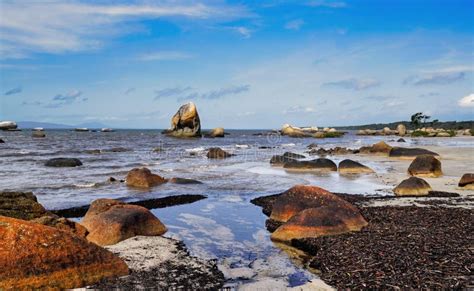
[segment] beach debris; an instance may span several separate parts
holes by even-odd
[[[168,230],[155,215],[153,215],[147,208],[140,206],[127,204],[118,200],[108,199],[99,199],[92,202],[89,209],[84,217],[80,222],[89,232],[86,239],[101,246],[108,245],[112,245],[131,237],[139,235],[152,236],[162,235]]]
[[[314,160],[304,161],[294,160],[286,163],[282,166],[286,169],[295,170],[304,170],[323,171],[321,172],[330,171],[337,171],[337,166],[332,160],[324,158],[319,158]]]
[[[178,110],[176,114],[172,117],[170,129],[164,131],[163,133],[171,136],[178,137],[201,137],[201,127],[200,120],[196,105],[192,101],[181,106]]]
[[[428,195],[431,190],[432,192],[432,189],[430,185],[424,180],[420,178],[416,177],[410,177],[410,178],[403,180],[399,185],[394,188],[393,192],[394,192],[396,196],[424,196]]]
[[[412,176],[423,177],[438,177],[442,175],[441,162],[436,158],[432,155],[419,155],[413,160],[408,169],[408,173]]]
[[[45,166],[50,167],[74,167],[81,166],[83,165],[81,161],[79,159],[75,158],[54,158],[47,161],[46,160]]]
[[[135,168],[129,171],[126,177],[126,184],[127,186],[143,188],[147,188],[159,185],[167,182],[166,179],[158,175],[154,174],[147,168],[143,167],[144,168]]]
[[[0,216],[0,236],[2,240],[0,247],[0,289],[68,289],[82,287],[93,284],[105,278],[128,275],[128,268],[124,261],[110,252],[71,233],[51,227],[28,221],[8,217]]]
[[[374,173],[374,171],[370,168],[356,161],[351,160],[349,159],[345,159],[339,163],[338,169],[341,174],[355,174],[370,173]]]
[[[212,148],[209,148],[207,155],[208,158],[213,159],[222,159],[227,158],[233,156],[233,154],[231,154],[225,151],[220,148],[216,147]]]
[[[458,184],[458,186],[464,189],[474,190],[474,174],[472,173],[465,173],[461,178]]]

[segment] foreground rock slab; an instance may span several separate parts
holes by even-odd
[[[167,182],[166,179],[158,175],[154,174],[147,168],[135,168],[128,172],[126,179],[127,186],[143,188],[147,188],[159,185]]]
[[[413,176],[422,177],[437,177],[442,176],[441,162],[438,159],[431,155],[420,155],[415,158],[410,165],[408,169],[408,173]]]
[[[396,196],[424,196],[428,195],[431,190],[432,192],[432,189],[430,185],[424,180],[420,178],[416,177],[411,177],[405,180],[404,180],[393,190]]]
[[[87,236],[88,240],[102,246],[107,245],[112,245],[129,238],[137,235],[156,236],[164,234],[167,230],[160,220],[153,215],[149,210],[143,207],[135,205],[131,205],[112,199],[98,199],[93,202],[82,221],[82,225],[86,227],[89,232]]]
[[[0,235],[2,239],[0,245],[0,289],[36,289],[40,288],[61,289],[77,288],[96,283],[100,279],[128,275],[128,267],[122,260],[106,250],[96,245],[65,231],[31,222],[0,216]]]
[[[113,289],[118,288],[128,290],[142,289],[163,290],[218,290],[224,285],[224,276],[217,268],[215,262],[211,261],[207,261],[190,256],[187,250],[183,244],[175,240],[162,237],[148,237],[138,236],[126,240],[112,246],[106,248],[126,261],[130,269],[130,276],[114,279],[104,280],[99,284],[91,287],[97,289]]]

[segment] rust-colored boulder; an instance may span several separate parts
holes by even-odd
[[[21,289],[25,290],[44,289],[66,289],[82,287],[93,284],[105,278],[128,275],[128,267],[122,260],[110,252],[102,248],[68,232],[28,221],[0,216],[0,289]]]
[[[89,232],[86,239],[99,245],[112,245],[131,237],[139,235],[148,236],[163,235],[167,230],[160,220],[153,215],[149,210],[143,207],[135,205],[131,205],[112,199],[98,199],[93,202],[81,223]]]
[[[339,167],[338,168],[340,173],[343,174],[356,174],[371,173],[375,172],[372,169],[358,162],[349,159],[345,159],[339,163]]]
[[[370,154],[379,154],[388,155],[392,147],[384,142],[385,141],[381,141],[368,147],[361,147],[359,151],[361,152],[359,153]]]
[[[474,190],[474,174],[472,173],[465,173],[461,178],[458,184],[458,186],[464,189],[467,189]]]
[[[409,196],[413,195],[418,196],[424,196],[429,194],[429,193],[432,189],[430,185],[424,180],[420,178],[416,177],[411,177],[405,180],[404,180],[396,187],[393,190],[396,196]]]
[[[274,202],[270,218],[270,219],[281,222],[285,222],[298,213],[305,209],[312,208],[326,207],[341,208],[341,209],[346,208],[354,210],[358,210],[348,202],[324,189],[319,187],[313,186],[297,185],[282,193]]]
[[[317,208],[308,208],[298,213],[278,228],[271,234],[271,239],[275,241],[285,242],[289,242],[293,239],[310,238],[332,235],[337,235],[352,231],[358,231],[368,224],[366,221],[355,207],[346,202],[347,203],[339,206],[331,205],[327,206],[323,205]]]
[[[147,168],[135,168],[128,172],[126,179],[127,186],[138,187],[143,188],[147,188],[159,185],[167,182],[166,179],[158,175],[154,174]]]
[[[48,226],[54,227],[61,230],[68,231],[77,236],[84,238],[88,235],[88,231],[85,227],[78,223],[56,215],[51,213],[51,214],[47,215],[31,220],[33,222]]]
[[[410,165],[408,169],[408,173],[412,176],[425,177],[438,177],[442,175],[441,163],[438,159],[431,155],[420,155],[415,158]]]
[[[233,156],[233,154],[231,154],[221,149],[222,148],[211,148],[208,150],[207,157],[211,159],[222,159],[227,158]]]

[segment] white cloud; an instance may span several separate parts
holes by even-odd
[[[458,101],[458,105],[461,107],[474,107],[474,93],[470,93],[472,94],[466,96],[462,98]]]
[[[307,113],[311,113],[315,112],[315,109],[311,107],[303,106],[293,106],[283,111],[283,114],[292,114]]]
[[[130,32],[130,22],[143,19],[170,18],[176,17],[194,19],[204,19],[213,21],[226,20],[249,16],[248,12],[241,6],[210,5],[191,2],[179,4],[172,2],[164,2],[148,4],[144,4],[137,2],[133,4],[94,4],[90,2],[71,1],[11,2],[1,1],[0,6],[0,51],[4,58],[20,58],[35,52],[60,53],[74,51],[79,51],[100,48],[105,40],[112,37]]]
[[[242,35],[243,38],[250,38],[252,35],[252,30],[251,30],[248,28],[241,26],[237,26],[239,27],[233,27],[234,30],[241,35]]]
[[[311,1],[307,4],[308,6],[317,7],[338,8],[343,8],[347,7],[347,4],[345,2],[341,1],[335,1],[313,0],[315,1]]]
[[[301,19],[296,19],[291,21],[290,21],[285,24],[285,28],[291,30],[299,30],[304,23],[305,22]]]
[[[323,86],[328,87],[338,87],[346,89],[351,89],[359,91],[359,90],[363,90],[378,86],[382,83],[381,82],[375,79],[369,78],[365,79],[349,78],[351,79],[346,79],[337,81],[329,82],[324,83]]]
[[[157,51],[159,52],[154,52],[143,54],[137,57],[137,60],[144,61],[160,61],[175,60],[179,60],[188,59],[193,57],[192,55],[184,52],[176,51]]]

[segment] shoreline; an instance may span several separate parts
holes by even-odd
[[[307,253],[303,259],[305,267],[314,272],[326,283],[338,289],[387,288],[391,289],[408,288],[468,288],[474,286],[474,280],[472,266],[474,231],[472,210],[459,207],[447,207],[436,205],[414,206],[402,206],[398,205],[372,206],[373,201],[393,200],[397,202],[409,198],[383,197],[369,197],[361,195],[343,194],[335,194],[356,206],[369,224],[359,232],[353,232],[341,235],[293,240],[289,248],[295,248]],[[258,197],[250,202],[261,207],[264,214],[269,215],[273,202],[280,194]],[[465,199],[464,203],[474,201],[474,198],[454,197],[449,193],[444,197],[436,195],[424,199],[443,200]],[[274,230],[278,225],[267,219],[266,227],[270,231]]]

